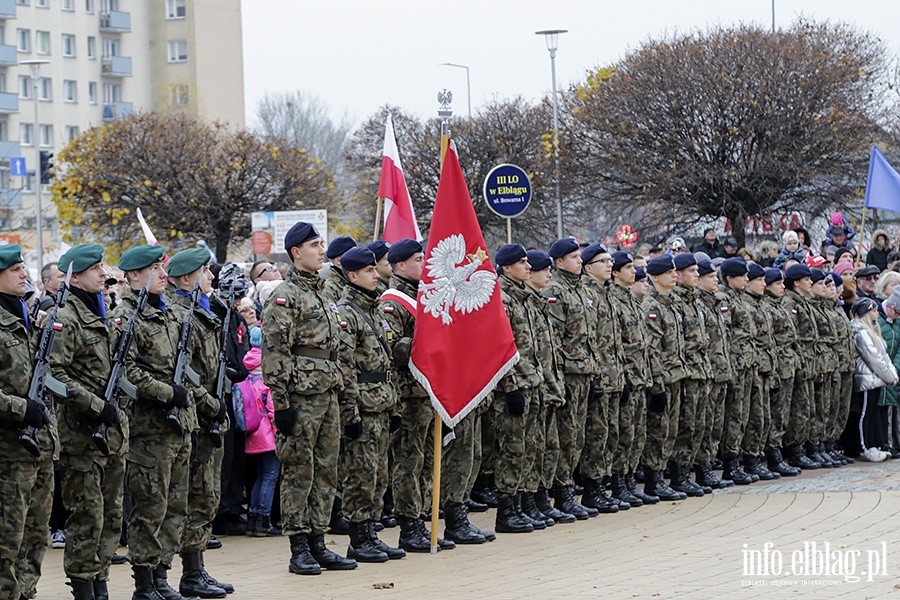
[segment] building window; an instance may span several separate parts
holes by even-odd
[[[104,84],[104,89],[103,93],[104,97],[104,104],[110,104],[122,101],[121,100],[121,84]]]
[[[120,55],[120,40],[113,38],[102,38],[103,50],[103,58],[105,59]]]
[[[38,7],[49,8],[49,0],[36,0],[34,5]]]
[[[50,31],[36,31],[35,42],[36,50],[38,54],[50,54]]]
[[[19,28],[17,31],[17,48],[19,52],[31,52],[31,34],[30,29],[23,29]]]
[[[167,19],[177,19],[186,17],[186,0],[166,0],[166,15]]]
[[[85,0],[85,9],[87,13],[93,14],[95,11],[95,4],[94,0]]]
[[[16,4],[21,5],[25,5],[25,6],[29,5],[29,0],[17,0],[16,3]]]
[[[32,87],[33,89],[31,78],[30,76],[24,76],[20,75],[18,80],[19,82],[19,97],[25,99],[32,98]]]
[[[168,43],[168,60],[170,63],[177,62],[184,62],[188,60],[187,51],[187,40],[170,40]]]
[[[52,101],[52,82],[51,78],[39,78],[38,93],[39,93],[38,98],[41,100],[48,101]]]
[[[72,57],[76,56],[76,43],[75,36],[71,34],[62,34],[62,52],[63,56]]]
[[[32,141],[33,125],[30,123],[20,123],[20,145],[32,145]]]
[[[0,121],[0,141],[8,141],[8,125],[6,121]]]
[[[97,104],[97,82],[89,82],[88,86],[89,104]]]
[[[89,59],[96,59],[96,37],[92,36],[87,36],[87,55]]]
[[[5,73],[0,73],[0,93],[6,93],[7,91],[7,78]]]
[[[71,141],[76,138],[79,133],[79,126],[66,126],[65,129],[66,141]]]
[[[64,101],[69,102],[77,102],[77,82],[74,80],[63,80],[64,97]]]
[[[184,106],[189,104],[189,86],[186,84],[169,84],[169,102],[170,106]]]
[[[53,125],[46,125],[42,124],[40,127],[40,146],[53,146]]]
[[[61,0],[61,8],[62,10],[73,11],[74,9],[74,0]]]
[[[118,0],[101,0],[101,4],[102,12],[106,13],[118,10]]]

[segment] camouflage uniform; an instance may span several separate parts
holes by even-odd
[[[35,460],[18,442],[26,407],[25,394],[29,388],[33,369],[33,351],[29,344],[29,332],[22,317],[0,308],[0,369],[5,374],[0,380],[0,550],[0,596],[13,599],[34,597],[44,555],[48,545],[49,521],[54,487],[53,470],[53,458],[58,455],[59,449],[55,418],[50,425],[38,428],[37,439],[41,449],[41,456]]]
[[[349,284],[341,268],[332,264],[327,273],[325,280],[325,284],[323,292],[324,297],[328,303],[332,303],[336,305],[342,298]]]
[[[276,450],[282,466],[281,505],[284,534],[323,535],[328,527],[337,481],[337,468],[340,434],[340,417],[337,396],[343,386],[340,368],[337,362],[340,322],[337,306],[327,300],[323,293],[325,282],[319,276],[291,267],[287,277],[264,307],[262,321],[262,364],[263,378],[270,389],[276,412],[291,408],[298,412],[293,431],[278,431],[276,435]]]
[[[682,318],[675,295],[661,295],[655,288],[651,288],[642,305],[646,325],[648,354],[652,383],[649,391],[650,395],[664,393],[667,397],[666,406],[660,410],[649,409],[647,421],[647,440],[643,453],[644,463],[654,471],[663,471],[672,454],[677,433],[681,399],[681,383],[686,374],[684,363],[684,341],[682,329]]]
[[[469,499],[469,495],[479,471],[482,458],[482,442],[481,431],[482,413],[489,410],[492,402],[489,395],[485,402],[465,416],[453,429],[454,439],[444,446],[441,457],[441,504],[445,507],[452,504],[463,504]]]
[[[832,441],[838,440],[841,436],[849,417],[852,394],[853,375],[854,375],[857,351],[854,343],[849,321],[840,306],[834,303],[831,310],[831,314],[838,336],[838,342],[834,348],[838,359],[838,371],[839,387],[837,392],[836,405],[826,432],[826,439]]]
[[[61,450],[60,460],[62,500],[69,514],[65,527],[67,539],[64,561],[65,572],[70,578],[88,581],[109,579],[110,560],[118,547],[123,519],[122,500],[129,432],[127,415],[122,411],[120,423],[109,426],[106,433],[110,454],[105,456],[92,441],[91,435],[99,425],[98,418],[105,405],[105,389],[109,379],[113,349],[110,345],[108,328],[103,319],[90,310],[81,297],[72,293],[56,319],[64,325],[55,337],[50,369],[54,377],[67,385],[69,397],[61,400],[58,413]]]
[[[703,314],[710,343],[706,351],[711,365],[710,391],[706,398],[702,426],[698,424],[698,428],[702,429],[702,437],[695,460],[699,464],[711,464],[716,456],[723,431],[725,397],[732,370],[724,316],[723,307],[717,294],[700,289],[699,297],[704,307]]]
[[[770,390],[773,386],[773,382],[777,377],[774,366],[777,359],[772,312],[762,296],[756,296],[747,292],[744,299],[753,313],[757,334],[754,340],[756,347],[756,363],[758,368],[754,375],[746,426],[741,448],[746,456],[762,456],[766,448],[766,441],[772,424]]]
[[[340,396],[341,424],[346,425],[361,421],[363,434],[356,440],[345,437],[343,451],[339,459],[343,464],[343,509],[348,521],[356,523],[380,519],[383,506],[383,497],[388,485],[389,417],[396,412],[397,393],[391,377],[392,360],[382,342],[386,343],[386,332],[390,326],[379,309],[377,296],[368,294],[349,284],[339,304],[341,318],[340,347],[340,363],[345,387]],[[350,305],[354,305],[371,319],[375,326],[375,331]]]
[[[732,379],[728,385],[725,398],[723,431],[721,446],[723,459],[730,459],[739,457],[749,414],[753,380],[756,374],[753,341],[757,334],[754,316],[749,306],[747,296],[744,292],[722,285],[718,294],[721,307],[725,309],[722,313],[724,315],[733,373]]]
[[[182,531],[187,513],[189,461],[191,450],[190,432],[196,428],[196,414],[193,407],[180,410],[180,423],[185,433],[177,434],[166,422],[166,412],[173,398],[172,386],[180,331],[171,310],[161,311],[148,301],[134,325],[132,342],[126,368],[126,378],[138,388],[138,399],[131,402],[126,410],[129,422],[129,446],[126,456],[126,486],[133,504],[129,520],[129,555],[132,566],[154,569],[161,564],[169,569],[175,552],[180,548]],[[136,306],[137,292],[133,290],[123,295],[122,301],[111,314],[111,347],[116,347],[119,338]]]
[[[574,470],[580,460],[585,441],[585,429],[587,414],[587,404],[592,382],[596,378],[598,370],[593,332],[596,326],[596,309],[592,295],[585,289],[579,276],[559,269],[553,273],[551,284],[541,293],[547,302],[555,339],[558,340],[558,357],[564,371],[566,403],[557,410],[557,425],[560,447],[560,459],[557,466],[556,484],[562,486],[572,485]]]
[[[693,463],[698,453],[705,429],[703,425],[707,418],[705,414],[706,406],[705,400],[708,394],[708,383],[711,377],[708,350],[710,340],[706,329],[705,308],[700,299],[701,290],[677,284],[672,292],[679,302],[678,306],[683,318],[682,327],[684,338],[685,378],[682,382],[683,396],[678,419],[678,432],[671,461],[680,466],[688,466]]]
[[[812,373],[817,360],[816,356],[818,337],[818,331],[813,311],[808,299],[790,288],[786,293],[784,302],[793,317],[797,336],[794,341],[794,348],[801,366],[795,374],[791,399],[790,414],[784,439],[784,445],[791,446],[804,443],[808,439],[810,426],[809,422],[812,408]]]
[[[793,345],[797,335],[794,319],[783,298],[778,298],[767,290],[762,303],[762,309],[771,315],[775,347],[770,398],[771,423],[765,446],[767,451],[781,449],[790,413],[791,397],[795,375],[800,365]]]

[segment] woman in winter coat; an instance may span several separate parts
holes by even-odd
[[[890,455],[879,448],[886,443],[877,406],[881,390],[885,385],[894,386],[898,383],[898,374],[887,351],[887,347],[878,326],[878,304],[870,298],[860,298],[851,307],[851,328],[858,353],[854,378],[854,408],[841,440],[845,451],[851,454],[858,452],[863,459],[875,462],[884,460]],[[854,415],[858,410],[858,417],[854,420]]]

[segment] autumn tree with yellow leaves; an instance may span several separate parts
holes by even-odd
[[[260,211],[331,207],[335,201],[334,184],[331,172],[307,152],[276,139],[263,139],[246,131],[236,131],[219,122],[210,123],[183,113],[138,113],[125,119],[113,121],[78,135],[58,156],[53,193],[62,233],[69,244],[100,240],[108,246],[111,256],[144,240],[135,212],[139,207],[160,242],[176,250],[201,238],[216,249],[217,259],[224,261],[231,243],[249,237],[251,212]]]

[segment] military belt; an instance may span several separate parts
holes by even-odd
[[[368,373],[359,373],[357,376],[357,383],[383,383],[389,381],[389,372],[372,372]]]
[[[335,350],[330,351],[312,348],[300,348],[295,351],[297,355],[311,358],[315,358],[333,361],[336,361],[338,357],[338,352]]]

